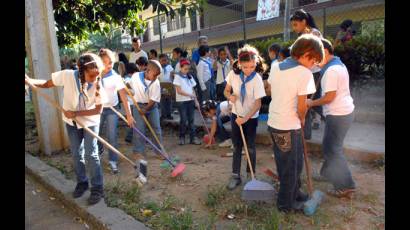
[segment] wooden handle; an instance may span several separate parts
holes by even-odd
[[[199,103],[196,97],[194,98],[196,106],[200,114],[200,116],[203,122],[204,126],[204,127],[206,130],[209,138],[211,138],[210,132],[207,126],[206,125],[205,119],[204,118],[201,112],[201,110],[199,106]]]
[[[247,159],[251,173],[251,176],[254,181],[255,178],[252,165],[251,162],[248,150],[246,140],[243,132],[242,125],[239,125],[240,130],[242,138],[243,144],[244,146]]]
[[[310,196],[312,196],[313,192],[313,186],[311,174],[311,166],[310,161],[308,157],[307,148],[306,142],[304,136],[304,126],[301,126],[301,130],[302,138],[304,153],[304,159],[306,171],[307,177],[307,185],[308,191]]]
[[[116,149],[103,139],[100,137],[90,129],[87,127],[81,122],[74,118],[73,119],[73,120],[94,137],[96,138],[107,147],[121,157],[129,162],[134,166],[135,166],[135,163],[128,158]],[[58,109],[62,112],[66,111],[57,103],[57,102],[53,100],[47,95],[38,90],[36,86],[35,86],[30,83],[28,83],[31,88],[39,95],[43,97],[45,100]]]

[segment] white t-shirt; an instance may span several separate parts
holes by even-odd
[[[151,100],[156,102],[160,102],[161,94],[161,92],[160,83],[158,79],[151,83],[152,82],[144,78],[144,81],[149,90],[145,91],[145,87],[140,78],[140,73],[143,73],[141,72],[137,72],[132,75],[131,80],[131,86],[134,91],[134,97],[136,101],[136,102],[143,103],[148,103],[150,99]]]
[[[222,65],[220,61],[217,61],[217,73],[216,84],[220,84],[224,82],[225,81],[227,76],[231,69],[230,61],[227,59],[222,63]]]
[[[180,71],[180,62],[178,61],[175,67],[175,73],[179,73]]]
[[[262,77],[257,73],[251,81],[247,82],[245,86],[246,90],[246,94],[243,105],[242,104],[240,98],[241,93],[240,93],[242,82],[239,75],[234,73],[234,71],[230,71],[227,77],[227,84],[231,85],[233,91],[233,95],[237,96],[237,99],[234,104],[232,108],[232,112],[238,116],[244,117],[251,110],[254,105],[256,100],[266,96],[263,82]],[[259,114],[258,110],[251,118],[257,118]]]
[[[131,85],[131,76],[129,75],[125,75],[124,79],[125,83],[127,83]],[[129,105],[133,105],[133,100],[131,98],[128,94],[127,92],[127,97]],[[132,88],[131,90],[130,88],[129,91],[133,92]]]
[[[83,104],[79,105],[79,101],[80,91],[78,90],[77,81],[73,70],[66,69],[64,70],[52,73],[51,79],[54,85],[63,87],[63,104],[62,106],[64,110],[73,111],[77,111],[94,109],[96,104],[103,104],[107,102],[107,96],[104,89],[100,83],[99,97],[95,97],[96,89],[96,85],[95,83],[87,90],[88,100],[87,100],[84,109]],[[100,114],[89,116],[79,116],[75,118],[87,127],[95,126],[100,124]],[[64,113],[62,113],[62,117],[64,122],[68,123],[69,125],[74,126],[72,120],[65,117]],[[83,127],[77,125],[79,129]]]
[[[106,92],[108,98],[108,102],[104,104],[104,108],[117,105],[119,101],[118,95],[118,91],[126,87],[123,81],[121,76],[117,74],[114,70],[112,70],[104,76],[102,78],[102,85],[104,88]]]
[[[189,94],[193,94],[194,90],[193,88],[196,86],[196,83],[193,77],[190,79],[183,77],[182,78],[179,74],[175,74],[173,84],[180,87],[182,91]],[[176,93],[176,100],[177,102],[188,101],[193,100],[190,97],[182,95],[177,92]]]
[[[211,79],[211,74],[209,66],[204,60],[205,59],[201,58],[196,68],[197,70],[197,74],[199,85],[200,83],[201,90],[206,90],[206,86],[205,83]],[[206,58],[205,60],[210,63],[212,63],[210,59],[211,58]]]
[[[272,65],[268,80],[267,81],[271,87],[271,101],[269,107],[268,125],[276,129],[283,130],[293,130],[302,128],[297,112],[297,106],[298,96],[310,94],[316,92],[315,85],[312,73],[309,69],[301,65],[285,70],[280,71],[279,66],[281,62]]]
[[[161,81],[159,82],[172,82],[171,79],[170,75],[173,70],[174,70],[172,66],[170,65],[165,66],[167,67],[163,67],[163,70],[160,75],[158,79]]]
[[[131,52],[129,60],[130,63],[136,63],[137,60],[141,57],[146,57],[148,60],[148,56],[147,53],[143,50],[141,49],[140,51],[136,53],[137,52]]]
[[[350,94],[349,83],[349,75],[347,70],[345,66],[337,65],[333,65],[328,68],[324,74],[321,81],[322,91],[322,98],[326,92],[332,91],[336,91],[336,96],[332,102],[328,104],[323,105],[323,109],[324,115],[347,115],[353,112],[354,108],[353,99]]]
[[[229,105],[233,106],[231,105],[233,104],[229,101],[224,101],[219,104],[220,110],[220,116],[230,116],[231,114],[231,112],[232,106],[231,109]]]

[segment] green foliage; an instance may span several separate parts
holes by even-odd
[[[213,208],[226,196],[227,192],[225,186],[220,185],[222,186],[212,187],[208,188],[208,191],[205,203],[205,205],[211,208]]]

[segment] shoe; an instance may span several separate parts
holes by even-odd
[[[308,194],[303,192],[299,190],[297,193],[296,197],[296,201],[301,202],[305,202],[309,199],[309,195]]]
[[[109,164],[113,174],[117,174],[119,171],[117,164],[117,162],[113,161],[109,161]]]
[[[319,129],[320,125],[319,123],[315,122],[314,122],[312,126],[312,129],[316,130]]]
[[[88,204],[91,205],[93,205],[99,202],[104,195],[103,189],[102,186],[100,187],[95,187],[91,188],[91,192],[90,196],[88,200]]]
[[[228,139],[224,141],[217,146],[221,147],[228,147],[232,146],[232,140],[230,139]]]
[[[77,184],[73,193],[73,197],[76,198],[78,198],[82,196],[86,190],[88,190],[89,185],[87,180],[87,182],[83,182],[77,183]]]
[[[185,138],[184,137],[180,137],[179,140],[179,145],[185,145]]]
[[[201,141],[199,141],[197,137],[195,137],[190,140],[190,144],[197,145],[201,145]]]
[[[239,175],[232,175],[232,177],[231,177],[229,182],[227,186],[228,189],[231,190],[235,189],[236,187],[240,185],[242,181],[241,180],[241,179]]]

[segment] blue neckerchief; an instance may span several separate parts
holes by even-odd
[[[144,90],[146,94],[148,90],[151,85],[152,85],[154,81],[150,81],[152,82],[147,86],[145,82],[145,72],[139,72],[139,77],[144,87]]]
[[[300,64],[299,62],[291,57],[286,58],[283,62],[279,63],[279,69],[282,71],[286,70],[299,66]]]
[[[168,64],[164,66],[163,67],[163,74],[165,78],[166,71],[167,73],[166,67],[170,65]]]
[[[103,76],[102,77],[101,82],[103,87],[104,87],[104,83],[103,79],[107,78],[111,76],[113,76],[117,73],[112,69],[110,71]]]
[[[342,61],[341,61],[339,57],[335,56],[325,65],[324,65],[320,72],[320,75],[323,76],[323,75],[329,67],[336,65],[338,65],[345,66]]]
[[[243,104],[246,94],[246,83],[250,81],[256,76],[256,72],[255,71],[250,74],[250,75],[246,77],[246,80],[243,73],[241,70],[240,77],[240,78],[242,82],[241,87],[241,92],[240,90],[241,95],[240,99],[242,104]]]
[[[80,89],[81,85],[81,82],[80,82],[78,70],[76,70],[75,69],[74,74],[76,81],[77,88],[79,93],[78,110],[82,110],[86,109],[86,104],[84,95],[81,91]],[[93,85],[93,83],[88,83],[87,92]]]
[[[222,65],[223,65],[222,70],[223,78],[225,81],[226,77],[225,70],[227,63],[228,65],[228,60],[225,60],[225,63],[223,63],[219,60],[218,62]]]
[[[213,70],[211,62],[210,62],[207,60],[203,58],[200,59],[205,62],[208,66],[211,76],[212,79],[213,76]]]

